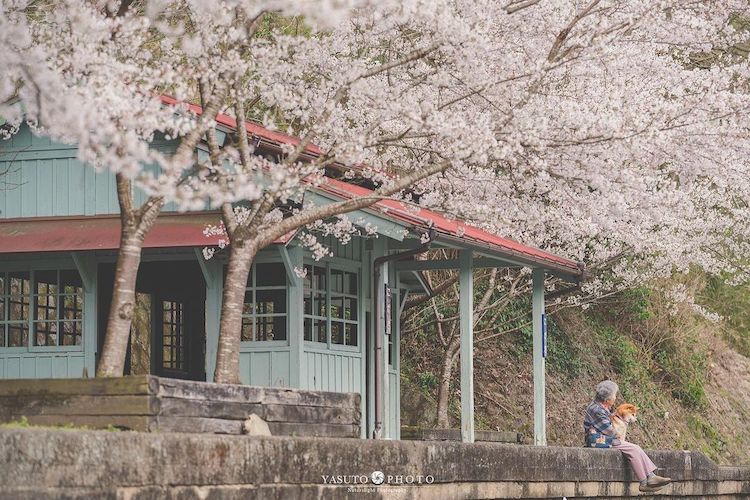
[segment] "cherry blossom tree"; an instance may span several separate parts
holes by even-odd
[[[1,0],[0,36],[8,48],[0,57],[0,102],[17,95],[24,110],[0,109],[15,124],[24,116],[51,136],[77,143],[83,161],[117,172],[123,229],[114,300],[99,375],[121,374],[142,240],[166,201],[175,201],[183,210],[219,206],[230,243],[215,380],[237,383],[242,299],[249,268],[258,251],[284,233],[367,206],[383,196],[440,208],[504,234],[607,269],[584,287],[589,296],[696,263],[713,272],[741,270],[731,258],[746,255],[747,143],[745,116],[750,100],[745,93],[748,71],[745,59],[702,67],[691,63],[702,54],[733,45],[743,37],[731,21],[746,12],[745,2],[735,1],[473,0],[382,2],[313,2],[226,0],[209,4],[195,0],[88,2],[72,0],[45,4]],[[323,171],[334,166],[350,180],[376,187],[374,194],[320,207],[299,204],[305,191],[325,181]],[[283,145],[276,160],[257,155],[242,123],[248,117],[300,137]],[[228,144],[218,145],[213,124],[219,111],[233,115],[240,125]],[[162,106],[160,93],[202,103],[200,115],[185,106]],[[177,142],[177,153],[166,155],[148,146],[158,134]],[[133,207],[131,183],[151,196],[142,207]],[[194,157],[195,147],[205,137],[210,154],[206,161]],[[338,233],[348,233],[346,218],[337,218]]]

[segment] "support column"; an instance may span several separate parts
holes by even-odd
[[[97,305],[98,291],[98,266],[94,255],[87,253],[72,252],[71,256],[82,279],[84,297],[83,328],[84,369],[90,378],[95,376],[96,364],[98,316]],[[83,373],[68,373],[69,378],[83,376]]]
[[[213,381],[216,363],[222,302],[223,282],[223,263],[216,257],[206,261],[199,249],[195,249],[195,253],[206,283],[205,324],[205,369],[206,381]]]
[[[475,442],[474,421],[474,393],[473,370],[473,274],[472,269],[473,259],[471,250],[461,250],[459,260],[459,269],[460,301],[459,305],[460,337],[461,398],[461,432],[462,442],[471,443]]]
[[[545,273],[543,269],[533,269],[532,274],[532,284],[533,288],[532,297],[533,348],[534,409],[534,445],[546,446],[546,414],[545,391],[545,362],[547,348],[545,304],[544,297],[544,285]]]
[[[303,316],[304,302],[302,278],[298,277],[294,271],[294,267],[303,268],[303,249],[297,246],[282,250],[282,257],[287,270],[289,289],[289,309],[291,313],[288,317],[288,330],[290,350],[290,375],[289,386],[293,388],[309,389],[306,360],[304,353],[304,327]]]

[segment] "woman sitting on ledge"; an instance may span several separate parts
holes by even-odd
[[[614,448],[620,450],[628,459],[636,478],[640,481],[639,490],[645,492],[653,492],[670,483],[670,478],[657,476],[654,472],[657,468],[640,446],[623,440],[616,432],[610,419],[613,406],[619,389],[616,383],[610,380],[606,380],[597,384],[595,399],[587,406],[584,418],[585,440],[585,446],[599,448]]]

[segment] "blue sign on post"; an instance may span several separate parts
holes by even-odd
[[[542,357],[545,358],[547,357],[547,319],[546,314],[542,314],[541,318],[541,322],[542,353]]]

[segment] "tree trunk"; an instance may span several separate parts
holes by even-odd
[[[97,364],[96,377],[114,377],[123,375],[124,367],[135,304],[135,293],[138,269],[141,261],[142,246],[146,236],[153,226],[164,204],[163,197],[150,197],[137,212],[133,207],[132,184],[123,174],[119,173],[116,176],[116,186],[120,209],[121,233],[111,302],[104,345]]]
[[[239,240],[231,243],[227,272],[224,284],[219,337],[214,382],[236,384],[240,384],[239,369],[239,351],[241,338],[242,318],[246,284],[251,266],[257,252],[257,244]]]
[[[141,259],[141,254],[143,239],[139,237],[136,226],[123,225],[120,247],[118,252],[113,291],[103,349],[97,365],[96,377],[114,377],[123,375],[126,354],[135,302],[135,291],[137,275]]]
[[[453,338],[447,346],[444,354],[440,378],[438,388],[438,396],[436,422],[436,428],[449,428],[450,424],[448,409],[449,405],[450,387],[452,376],[452,371],[458,351],[459,344]]]

